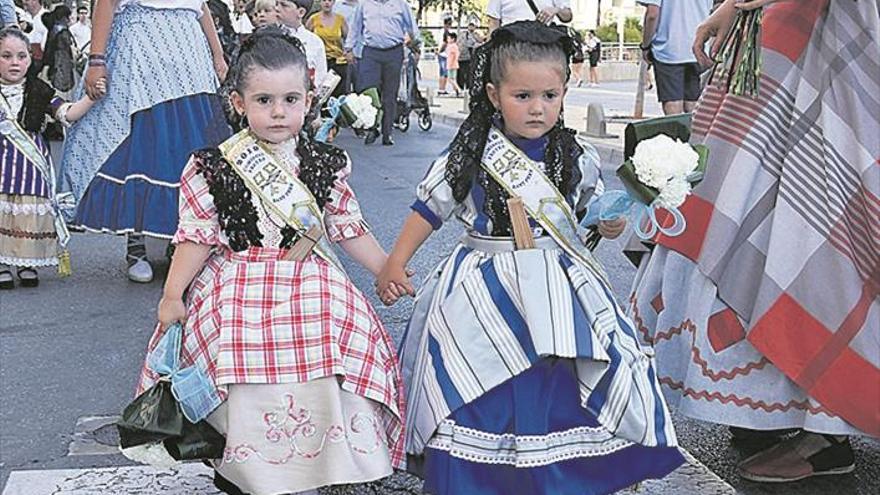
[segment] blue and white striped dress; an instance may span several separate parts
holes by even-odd
[[[401,349],[407,395],[407,450],[410,470],[425,477],[425,491],[435,495],[472,493],[489,494],[607,494],[645,479],[663,477],[683,463],[669,414],[656,381],[651,355],[639,343],[632,323],[614,300],[611,289],[579,261],[570,257],[548,236],[537,237],[537,249],[515,251],[509,238],[490,237],[491,223],[483,211],[484,190],[477,184],[463,203],[455,202],[445,176],[446,156],[438,158],[419,187],[413,208],[437,229],[453,215],[466,225],[467,234],[421,289]],[[598,154],[589,144],[581,143],[584,151],[579,163],[583,178],[568,202],[580,212],[602,188]],[[513,141],[535,161],[542,160],[546,140]]]

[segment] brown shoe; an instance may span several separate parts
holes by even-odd
[[[841,440],[834,436],[805,432],[801,432],[793,437],[743,460],[739,465],[739,477],[752,481],[770,483],[779,483],[795,481],[817,476],[846,474],[854,471],[854,456],[850,443],[845,437]]]

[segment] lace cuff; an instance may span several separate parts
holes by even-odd
[[[356,238],[365,235],[371,231],[369,224],[359,215],[348,218],[336,218],[331,222],[325,222],[328,237],[330,241],[335,243],[344,240]]]
[[[177,230],[172,239],[172,244],[178,244],[184,242],[190,242],[207,245],[224,245],[225,243],[222,238],[222,234],[219,225],[213,222],[208,221],[188,220],[181,220]]]

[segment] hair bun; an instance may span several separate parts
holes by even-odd
[[[240,54],[254,50],[260,41],[270,39],[282,40],[290,44],[305,55],[306,51],[303,43],[286,29],[276,26],[266,26],[255,31],[243,42],[240,50]]]

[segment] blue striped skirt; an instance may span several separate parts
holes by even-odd
[[[218,85],[209,48],[195,12],[187,9],[154,9],[130,4],[115,15],[107,50],[108,92],[83,118],[71,127],[66,137],[61,168],[61,190],[72,191],[78,203],[75,216],[68,219],[73,225],[88,230],[115,233],[136,232],[169,239],[176,230],[180,174],[191,153],[198,149],[219,144],[231,134],[216,92]],[[77,95],[84,93],[81,85]]]
[[[407,450],[410,470],[426,478],[425,491],[436,495],[470,493],[491,494],[593,494],[610,493],[647,478],[661,478],[682,464],[671,420],[655,376],[650,351],[639,344],[634,328],[602,281],[577,260],[573,260],[549,238],[538,239],[538,249],[514,251],[511,240],[466,237],[421,290],[400,352],[407,399]]]

